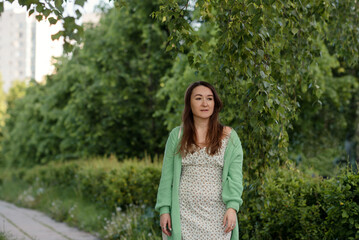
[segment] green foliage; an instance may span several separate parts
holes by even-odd
[[[7,165],[12,164],[16,165],[22,162],[28,165],[28,159],[34,159],[41,158],[44,153],[40,153],[36,151],[36,147],[42,147],[38,145],[41,139],[45,140],[47,146],[45,151],[49,154],[52,150],[51,144],[47,144],[52,140],[46,136],[51,136],[51,133],[48,127],[39,127],[43,119],[42,110],[40,102],[43,100],[44,87],[33,81],[30,86],[26,89],[26,93],[24,97],[14,101],[14,105],[9,105],[10,107],[7,113],[10,116],[6,119],[6,123],[3,132],[4,136],[2,142],[2,151],[4,160]],[[44,149],[45,145],[41,145]],[[26,155],[22,154],[26,153]]]
[[[4,184],[0,186],[0,195],[1,199],[26,208],[34,208],[45,213],[55,220],[65,222],[70,225],[95,234],[105,234],[103,227],[105,223],[105,219],[109,218],[112,214],[107,210],[98,208],[97,206],[81,196],[71,187],[56,187],[56,186],[45,188],[41,182],[35,182],[30,185],[20,180],[16,179],[6,178]]]
[[[58,39],[63,36],[64,44],[64,49],[66,53],[72,51],[74,46],[73,41],[80,41],[81,37],[83,37],[83,27],[74,20],[81,18],[83,8],[85,0],[78,0],[73,2],[69,2],[65,0],[44,1],[34,0],[29,0],[25,1],[16,1],[21,7],[25,7],[30,17],[30,15],[34,14],[37,21],[43,21],[48,20],[50,24],[55,24],[60,20],[64,29],[52,35],[52,39]],[[69,15],[69,12],[65,13],[64,10],[70,6],[68,5],[72,5],[71,7],[75,12],[75,16]],[[0,16],[4,9],[4,1],[0,2]],[[15,0],[5,0],[5,1],[12,4]]]
[[[323,91],[318,83],[319,79],[313,78],[310,67],[320,64],[322,55],[325,51],[322,46],[324,41],[330,41],[337,56],[344,57],[352,65],[357,63],[357,58],[349,53],[357,50],[357,44],[352,42],[352,36],[358,36],[358,31],[351,31],[349,27],[355,25],[356,19],[352,16],[346,22],[345,31],[339,33],[332,26],[339,24],[338,19],[344,19],[348,10],[357,14],[358,9],[354,7],[352,1],[345,1],[339,4],[333,1],[316,1],[310,0],[297,2],[289,1],[204,1],[188,2],[172,0],[164,2],[158,11],[153,14],[158,20],[166,23],[170,33],[168,40],[169,49],[178,52],[185,52],[187,47],[195,46],[187,56],[190,65],[209,78],[217,87],[220,91],[225,104],[225,109],[222,115],[223,123],[232,126],[238,131],[245,149],[248,165],[244,165],[245,171],[249,172],[251,177],[260,176],[263,169],[270,164],[283,162],[286,158],[289,141],[288,131],[300,108],[300,97],[310,88],[313,95],[320,97]],[[198,22],[215,26],[216,31],[211,38],[203,37],[194,26]],[[351,43],[355,46],[353,51],[350,45],[342,45],[339,39],[345,34],[346,43]],[[169,99],[167,109],[174,109],[175,104]],[[328,74],[327,69],[320,69],[323,74]],[[214,43],[213,47],[208,47],[210,43]],[[333,38],[327,38],[330,34]],[[173,88],[170,83],[169,88]]]
[[[338,146],[330,147],[328,145],[324,145],[321,147],[314,147],[309,149],[305,149],[305,152],[301,152],[297,153],[291,152],[290,156],[298,165],[298,167],[301,171],[318,176],[329,177],[334,177],[338,172],[339,167],[347,163],[347,159],[339,158],[346,155],[344,151],[341,146],[337,144],[332,144]]]
[[[22,98],[25,94],[27,85],[25,81],[15,80],[14,82],[13,80],[11,87],[6,95],[6,99],[7,109],[10,109],[14,107],[15,103],[16,100]]]
[[[157,239],[161,239],[157,231],[154,230],[154,227],[158,227],[155,229],[158,230],[159,222],[154,220],[154,216],[158,220],[157,215],[155,215],[153,208],[149,207],[145,207],[131,206],[131,208],[126,211],[126,214],[119,209],[112,215],[111,219],[107,220],[105,227],[107,233],[104,237],[105,240],[130,239],[152,240]]]
[[[331,226],[326,234],[328,237],[328,239],[338,238],[339,239],[359,239],[359,194],[358,190],[359,182],[359,174],[348,173],[339,177],[337,181],[334,181],[330,187],[325,193],[324,197],[326,204],[325,208],[327,215],[325,222],[326,226]]]
[[[16,239],[11,233],[5,232],[0,232],[0,240],[16,240]]]
[[[246,183],[244,191],[244,204],[239,215],[240,233],[242,239],[356,239],[359,235],[359,216],[359,202],[358,200],[359,194],[356,187],[359,183],[359,175],[344,171],[338,176],[328,180],[324,180],[304,174],[297,169],[290,166],[289,168],[284,167],[275,169],[267,170],[263,181],[259,180]]]
[[[305,152],[303,158],[311,158],[313,154],[304,150],[307,146],[315,146],[308,137],[323,133],[322,139],[337,138],[334,142],[340,143],[348,132],[353,132],[356,117],[351,109],[358,90],[357,78],[353,78],[351,73],[344,75],[332,74],[332,70],[342,73],[357,63],[357,45],[353,42],[358,29],[351,31],[351,26],[355,25],[357,8],[350,1],[338,2],[330,0],[320,2],[309,0],[303,2],[253,1],[202,1],[191,2],[171,0],[166,2],[136,1],[119,1],[121,8],[109,11],[96,29],[86,31],[83,44],[75,49],[71,58],[62,58],[57,67],[57,74],[50,77],[42,90],[31,90],[33,94],[42,95],[41,99],[29,96],[22,103],[29,103],[32,107],[18,106],[16,111],[20,112],[25,109],[32,112],[17,113],[13,112],[5,130],[4,153],[6,162],[18,165],[31,165],[35,163],[44,163],[51,160],[70,159],[86,156],[115,154],[120,158],[138,156],[143,156],[143,149],[152,155],[163,151],[166,132],[163,123],[169,130],[180,123],[180,114],[183,107],[183,92],[189,83],[198,80],[205,80],[214,84],[222,96],[225,106],[221,119],[224,124],[232,126],[240,135],[248,162],[244,167],[251,177],[259,176],[267,165],[283,162],[287,157],[289,143],[293,145],[292,152]],[[65,21],[65,32],[73,27],[74,17]],[[165,50],[177,56],[172,67],[169,53],[163,54]],[[55,1],[55,8],[62,9],[62,1]],[[344,22],[340,32],[336,31],[339,21]],[[46,4],[38,7],[40,12],[47,8]],[[82,6],[85,1],[76,1],[77,5]],[[29,116],[37,120],[25,121]],[[328,149],[335,146],[326,143]],[[150,19],[150,14],[158,20]],[[346,12],[351,12],[347,19]]]
[[[78,161],[59,164],[52,163],[46,166],[40,166],[30,169],[7,170],[1,173],[3,180],[13,193],[4,194],[4,185],[0,186],[0,195],[8,198],[13,195],[12,199],[25,203],[29,206],[35,207],[41,204],[40,198],[53,195],[49,189],[56,189],[61,192],[60,196],[61,201],[50,200],[53,202],[50,213],[59,219],[64,220],[76,225],[77,217],[81,209],[76,210],[73,203],[67,203],[67,198],[74,195],[95,205],[95,209],[115,213],[100,225],[105,226],[104,239],[117,239],[123,237],[135,236],[139,239],[154,238],[159,237],[160,232],[158,218],[153,209],[155,202],[158,184],[161,172],[161,164],[151,164],[149,160],[141,161],[135,160],[119,163],[114,159],[97,159],[93,160]],[[358,189],[359,175],[346,170],[339,172],[337,176],[329,179],[324,179],[306,174],[289,164],[286,166],[266,169],[262,179],[248,180],[244,183],[243,204],[238,215],[240,239],[357,239],[359,235],[359,194]],[[17,181],[28,181],[26,191],[18,191],[10,184]],[[68,194],[65,189],[71,190]],[[75,217],[70,217],[73,212]]]
[[[150,159],[140,160],[136,159],[128,160],[120,163],[114,158],[110,159],[85,159],[78,161],[63,163],[57,163],[53,162],[47,165],[32,168],[2,169],[0,173],[0,195],[1,199],[15,203],[25,207],[35,208],[45,212],[58,221],[62,221],[90,232],[97,233],[104,239],[159,239],[159,219],[153,207],[155,203],[158,184],[161,172],[161,166],[156,158],[152,164]]]
[[[159,179],[161,170],[158,164],[150,164],[144,161],[136,162],[136,159],[117,164],[117,159],[112,158],[112,160],[85,161],[75,161],[61,164],[55,163],[51,163],[47,165],[35,167],[27,171],[20,169],[11,174],[13,178],[22,180],[31,185],[37,182],[42,183],[44,187],[73,187],[80,194],[89,201],[95,203],[101,208],[107,209],[113,211],[118,207],[126,208],[131,204],[140,205],[153,206],[155,203]]]
[[[6,107],[6,103],[5,98],[6,100],[6,95],[4,91],[3,90],[3,82],[0,73],[0,127],[3,127],[5,122],[4,120],[5,120]]]
[[[355,102],[355,97],[359,95],[359,79],[351,74],[349,70],[345,70],[341,64],[335,57],[330,55],[327,49],[322,44],[321,49],[321,57],[317,59],[317,63],[311,65],[309,73],[311,77],[316,80],[316,85],[310,85],[299,98],[300,110],[296,118],[292,124],[292,128],[289,132],[290,142],[290,152],[296,153],[294,158],[301,158],[304,166],[313,165],[320,168],[313,167],[323,174],[329,177],[334,169],[333,162],[348,162],[348,149],[345,145],[354,143],[355,130],[356,128],[355,122],[359,115],[355,114],[356,107]],[[314,94],[313,88],[317,88],[321,91],[314,91],[318,94]],[[349,161],[355,161],[355,159],[349,159]],[[327,163],[326,167],[323,162]]]
[[[159,5],[153,1],[129,1],[126,7],[119,9],[114,8],[105,13],[97,27],[88,29],[85,34],[83,45],[77,47],[70,58],[63,57],[58,61],[56,74],[48,77],[46,85],[34,84],[27,90],[26,94],[9,113],[10,117],[5,128],[6,134],[3,143],[3,154],[7,163],[17,166],[26,166],[45,163],[52,160],[72,159],[85,156],[109,155],[114,154],[119,158],[138,156],[144,156],[145,152],[151,155],[161,152],[164,144],[167,131],[161,126],[165,116],[152,117],[155,111],[164,107],[156,100],[155,96],[160,85],[160,79],[171,65],[170,56],[164,53],[165,43],[167,32],[162,26],[148,15]]]
[[[158,91],[156,96],[159,102],[164,102],[165,107],[156,111],[154,116],[162,116],[164,119],[163,125],[167,126],[167,130],[170,130],[177,126],[181,124],[182,115],[181,117],[184,106],[184,94],[186,90],[190,83],[201,80],[206,80],[203,76],[199,75],[194,69],[189,66],[186,55],[179,54],[176,58],[173,65],[172,69],[161,79],[161,87]]]

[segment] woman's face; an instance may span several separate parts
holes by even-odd
[[[204,86],[201,85],[196,87],[192,90],[191,99],[191,109],[194,117],[196,117],[206,119],[210,117],[213,114],[215,102],[214,101],[214,97],[212,91],[208,88]]]

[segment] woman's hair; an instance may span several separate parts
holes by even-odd
[[[223,105],[216,91],[212,85],[206,82],[202,81],[198,81],[191,84],[187,89],[185,95],[185,106],[182,114],[183,134],[179,147],[179,151],[183,157],[187,155],[187,153],[192,153],[199,147],[196,143],[196,138],[194,121],[191,106],[191,97],[193,89],[199,86],[203,86],[208,88],[212,91],[214,100],[214,110],[212,115],[210,116],[207,134],[206,137],[206,150],[208,154],[213,155],[217,153],[221,146],[221,142],[223,131],[223,125],[220,124],[219,119],[219,113],[221,110]]]

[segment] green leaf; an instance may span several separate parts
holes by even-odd
[[[0,2],[0,15],[4,10],[4,2]]]
[[[50,15],[52,11],[49,9],[45,9],[43,12],[43,14],[46,18]]]
[[[192,65],[194,61],[194,56],[189,54],[188,57],[188,61],[190,65]]]
[[[260,71],[260,74],[262,78],[266,78],[268,76],[262,71]]]
[[[49,21],[51,25],[56,24],[58,20],[53,17],[49,17],[48,20]]]
[[[260,49],[257,50],[259,51],[257,51],[260,56],[263,57],[264,55],[264,51]]]
[[[86,0],[76,0],[75,3],[75,4],[80,6],[83,7]]]
[[[63,31],[59,31],[58,33],[51,35],[51,39],[53,40],[57,40],[58,39],[62,36],[63,36],[64,32]]]
[[[63,0],[55,0],[55,6],[61,13],[63,10],[62,3],[63,5]]]
[[[67,42],[65,42],[63,46],[64,47],[64,51],[67,52],[71,52],[74,46],[71,44]]]
[[[295,35],[299,30],[298,29],[294,27],[294,28],[291,29],[292,33]]]
[[[42,13],[43,11],[43,5],[39,3],[38,4],[36,7],[36,11],[39,13]]]
[[[270,85],[267,81],[263,81],[263,84],[265,88],[271,87],[270,86]]]
[[[79,18],[83,15],[82,14],[81,11],[77,10],[76,10],[75,14],[76,12],[76,17]]]
[[[342,215],[343,218],[348,218],[349,216],[347,212],[345,211],[347,210],[343,210]]]
[[[29,11],[29,16],[31,16],[34,12],[36,10],[32,9]]]
[[[43,19],[43,15],[36,15],[35,18],[39,21],[41,21]]]

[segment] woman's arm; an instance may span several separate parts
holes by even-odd
[[[176,141],[174,128],[169,135],[166,144],[161,176],[160,182],[157,195],[157,200],[156,204],[155,209],[160,212],[161,215],[165,213],[170,213],[171,201],[172,190],[173,172],[173,164],[174,156],[176,151],[175,144]]]
[[[226,205],[227,209],[232,208],[238,212],[239,208],[242,204],[243,180],[242,170],[243,160],[243,152],[240,140],[237,134],[235,132],[234,143],[234,148],[231,154],[231,159],[229,159],[231,163],[229,167],[228,175],[223,187],[222,199]]]

